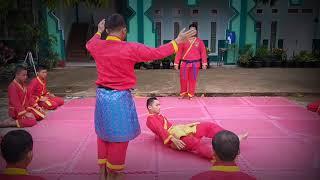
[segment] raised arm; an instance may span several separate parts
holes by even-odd
[[[163,45],[157,48],[154,48],[146,46],[142,44],[136,43],[132,43],[132,57],[134,61],[139,62],[144,62],[157,60],[162,59],[175,53],[178,51],[178,46],[176,42],[174,40],[169,43]]]
[[[196,30],[191,30],[185,31],[185,29],[183,29],[179,34],[177,38],[169,43],[168,43],[157,48],[153,48],[146,46],[145,45],[136,43],[132,45],[132,51],[133,59],[137,62],[143,62],[157,60],[162,59],[168,56],[178,52],[179,48],[178,49],[178,45],[184,42],[190,37],[196,34]]]
[[[103,19],[103,20],[99,22],[98,26],[98,30],[96,34],[94,34],[94,36],[86,43],[86,47],[87,49],[90,53],[94,52],[94,50],[97,45],[97,44],[102,43],[103,43],[103,40],[100,39],[101,37],[102,32],[105,30],[105,19]]]

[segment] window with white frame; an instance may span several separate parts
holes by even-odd
[[[262,14],[263,12],[263,10],[261,9],[257,9],[256,12],[258,14]]]
[[[180,26],[179,22],[174,22],[174,37],[175,39],[178,35],[180,31]]]
[[[155,9],[154,11],[154,15],[155,17],[159,17],[163,16],[163,10],[161,9]]]
[[[210,49],[212,53],[216,53],[216,48],[217,50],[216,46],[217,40],[216,35],[217,29],[216,24],[218,23],[214,22],[211,22],[211,32],[210,45],[211,43]]]
[[[161,23],[162,22],[159,21],[155,22],[155,26],[156,36],[156,45],[157,47],[161,45],[161,40],[162,42],[161,35]]]
[[[212,15],[217,15],[218,13],[217,9],[212,9],[211,12]]]
[[[190,15],[193,17],[195,17],[199,15],[200,14],[200,10],[196,8],[191,8],[190,11]]]
[[[173,17],[181,17],[182,15],[182,9],[180,8],[174,8],[173,7],[172,12]]]

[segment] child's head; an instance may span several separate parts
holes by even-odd
[[[30,163],[32,159],[33,155],[32,151],[33,149],[33,142],[32,137],[27,131],[23,130],[15,130],[8,132],[3,138],[1,142],[1,153],[3,157],[8,165],[17,165],[27,167]]]
[[[26,82],[28,76],[27,75],[27,68],[25,66],[19,65],[18,65],[15,70],[15,79],[18,81],[23,83]]]
[[[226,162],[233,162],[239,153],[239,148],[240,142],[238,136],[232,132],[231,131],[223,130],[216,134],[214,138],[213,136],[212,143],[213,149],[219,160]]]
[[[47,79],[47,75],[48,71],[47,73],[47,68],[43,66],[38,66],[37,71],[38,76],[42,79]]]
[[[146,105],[148,110],[150,114],[159,114],[160,112],[160,104],[159,100],[155,97],[150,97],[152,98],[147,99],[147,103]]]
[[[197,24],[193,23],[189,25],[189,29],[192,29],[197,31],[198,29]],[[196,35],[195,34],[195,36],[196,36]]]

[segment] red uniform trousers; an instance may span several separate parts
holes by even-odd
[[[105,166],[108,170],[115,171],[119,171],[124,169],[125,159],[126,159],[126,155],[128,144],[130,142],[107,142],[102,140],[98,137],[97,136],[98,154],[98,162],[99,166]]]
[[[53,110],[60,106],[64,104],[64,100],[62,98],[58,97],[48,97],[48,100],[44,102],[40,102],[38,103],[40,107],[44,107],[42,108],[49,110]]]
[[[181,67],[180,70],[180,95],[183,96],[187,96],[192,97],[195,95],[195,91],[196,87],[197,79],[199,71],[199,69],[198,67],[194,69],[192,68],[194,67]]]
[[[224,129],[218,125],[210,122],[203,122],[199,124],[198,124],[196,128],[196,132],[195,134],[191,134],[187,136],[183,137],[181,137],[181,139],[186,145],[185,150],[192,152],[200,156],[208,159],[212,159],[214,154],[212,147],[204,144],[200,142],[202,137],[206,137],[212,139],[216,134]]]
[[[27,110],[27,112],[29,112],[33,114],[35,118],[30,118],[23,115],[17,117],[13,117],[14,120],[15,118],[17,125],[17,127],[22,128],[27,127],[31,127],[37,124],[37,120],[38,121],[42,120],[45,116],[43,113],[34,108],[30,107],[28,107]]]

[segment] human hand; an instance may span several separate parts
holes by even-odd
[[[175,70],[178,70],[179,69],[179,65],[175,64],[174,67]]]
[[[23,115],[28,118],[33,118],[34,120],[35,117],[32,113],[28,112]]]
[[[202,65],[202,69],[205,69],[203,70],[207,69],[207,65]]]
[[[182,31],[181,30],[177,38],[175,39],[176,43],[180,44],[181,43],[185,42],[186,41],[191,37],[195,36],[197,33],[197,31],[193,29],[188,29],[190,30],[185,31],[185,27]]]
[[[48,100],[48,97],[41,97],[40,100],[41,101],[43,102]]]
[[[98,32],[101,33],[105,30],[105,19],[103,19],[99,22],[98,27]]]
[[[174,137],[172,137],[171,140],[174,144],[178,150],[180,150],[184,149],[186,145],[185,144],[183,141]]]

